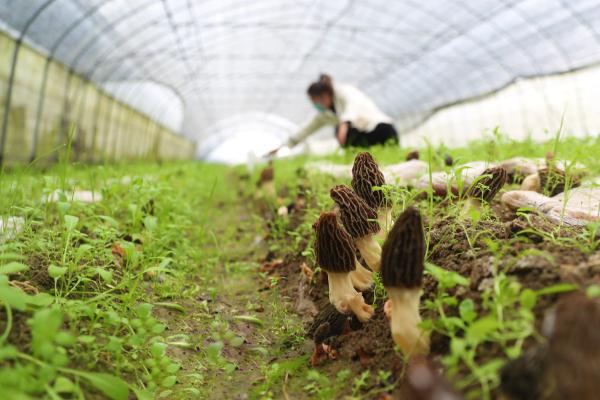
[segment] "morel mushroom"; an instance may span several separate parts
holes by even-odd
[[[420,159],[420,155],[418,150],[414,150],[410,152],[409,152],[406,157],[406,161],[409,161],[415,159],[417,160]]]
[[[331,189],[330,194],[331,198],[339,205],[341,220],[348,233],[352,236],[355,244],[361,255],[369,267],[376,272],[380,270],[381,247],[375,239],[374,235],[378,232],[379,228],[377,221],[377,214],[372,208],[347,186],[339,185]]]
[[[467,212],[473,208],[480,210],[482,203],[490,203],[506,182],[507,178],[507,173],[505,169],[501,167],[492,167],[486,169],[475,181],[468,190],[467,193],[468,198],[464,211]]]
[[[262,169],[257,185],[258,189],[257,196],[260,197],[267,197],[276,198],[276,192],[274,176],[274,170],[273,165],[271,160],[266,168]]]
[[[400,348],[405,356],[413,354],[427,354],[429,350],[429,335],[417,326],[421,321],[419,311],[425,252],[425,242],[420,212],[412,207],[405,210],[395,223],[382,249],[381,274],[383,283],[389,295],[389,299],[385,306],[385,310],[390,319],[391,331],[394,341]]]
[[[383,192],[373,188],[385,185],[385,178],[371,154],[367,152],[361,152],[356,157],[352,169],[352,180],[351,185],[355,192],[371,207],[377,211],[379,224],[381,229],[377,237],[384,239],[392,224],[391,207]]]
[[[374,311],[372,307],[364,302],[362,295],[354,289],[350,276],[350,272],[355,270],[356,260],[352,238],[338,223],[336,214],[332,212],[322,213],[313,227],[316,233],[315,248],[316,258],[321,268],[327,272],[328,278],[330,303],[341,313],[346,314],[353,312],[361,322],[365,322],[372,316]]]
[[[548,167],[539,169],[537,173],[528,176],[522,181],[521,190],[529,190],[539,192],[551,197],[564,192],[566,186],[570,186],[571,188],[580,186],[580,179],[574,176],[568,177],[563,170],[553,167]]]

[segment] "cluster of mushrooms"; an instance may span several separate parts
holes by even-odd
[[[381,189],[385,184],[384,176],[369,152],[362,152],[356,156],[352,169],[352,187],[337,185],[331,189],[330,195],[337,207],[336,211],[323,212],[313,226],[316,235],[315,244],[316,259],[321,269],[327,272],[330,303],[343,315],[352,313],[360,322],[365,323],[373,316],[374,311],[371,305],[365,303],[362,292],[373,289],[373,272],[379,272],[390,299],[384,304],[384,311],[390,322],[391,335],[394,341],[406,357],[415,354],[426,355],[429,351],[429,336],[419,326],[421,319],[419,312],[426,249],[421,215],[417,208],[409,207],[393,222],[391,205]],[[481,207],[482,202],[489,202],[506,182],[507,174],[502,167],[486,169],[478,180],[469,189],[467,207]],[[366,267],[357,259],[357,253],[363,259]],[[385,240],[382,247],[377,240]]]
[[[339,332],[331,332],[330,325],[339,325],[342,320],[367,323],[375,313],[373,307],[366,302],[363,294],[373,289],[373,273],[378,272],[390,299],[384,304],[384,313],[389,321],[392,339],[406,358],[412,357],[416,364],[409,366],[407,386],[411,386],[411,368],[426,369],[422,363],[430,348],[428,332],[420,328],[421,317],[419,313],[426,247],[421,214],[414,206],[409,207],[393,221],[391,205],[381,189],[386,184],[384,176],[372,156],[367,152],[357,154],[353,164],[351,186],[337,185],[330,190],[330,196],[336,205],[333,211],[323,212],[313,226],[316,236],[314,247],[317,263],[327,273],[330,303],[335,310],[325,308],[313,325],[313,337],[317,346],[312,359],[330,353],[331,349],[323,343],[323,338]],[[514,194],[538,195],[542,191],[551,196],[564,191],[567,178],[561,169],[551,166],[543,168],[523,168],[523,163],[508,159],[508,163],[479,169],[480,174],[472,177],[462,191],[445,184],[446,189],[466,198],[462,217],[468,217],[472,209],[481,210],[482,204],[489,204],[507,182],[521,183],[521,190],[505,192],[502,201],[510,207]],[[521,363],[520,369],[532,375],[531,369],[536,370],[537,361],[529,362],[526,354],[503,371],[503,388],[514,399],[529,398],[530,390],[523,397],[518,394],[520,387],[504,387],[515,363]],[[600,302],[595,300],[578,300],[580,306],[584,303],[588,310],[594,310],[595,319],[600,313]],[[559,379],[556,369],[549,369],[544,379]],[[577,357],[587,352],[569,343]],[[577,326],[571,326],[566,329],[576,336],[581,329]],[[457,398],[451,390],[442,390],[452,399]],[[557,351],[546,357],[562,356],[566,353]],[[431,187],[435,195],[443,185]],[[545,332],[551,343],[556,335]],[[569,183],[574,187],[580,184],[578,179]],[[566,306],[558,306],[567,309],[572,301],[567,299]],[[431,385],[438,385],[435,379],[430,379]],[[427,391],[440,389],[428,386]],[[442,382],[440,387],[451,387]],[[571,333],[560,336],[570,337]]]

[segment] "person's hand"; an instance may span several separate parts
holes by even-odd
[[[348,123],[344,122],[339,125],[337,131],[336,136],[340,146],[344,146],[347,140],[348,127]]]
[[[279,150],[280,150],[282,146],[280,146],[268,152],[264,155],[263,154],[263,158],[269,158],[275,156]]]

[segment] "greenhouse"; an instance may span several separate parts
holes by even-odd
[[[346,399],[483,400],[596,399],[600,390],[600,2],[589,0],[415,0],[0,0],[0,399]]]

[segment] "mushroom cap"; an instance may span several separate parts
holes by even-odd
[[[385,178],[371,154],[367,152],[360,152],[355,158],[352,170],[352,180],[351,184],[353,189],[360,197],[366,201],[369,206],[376,209],[379,207],[387,206],[387,201],[384,194],[381,190],[373,190],[374,185],[378,187],[385,185]]]
[[[409,152],[406,157],[406,161],[409,161],[415,159],[417,160],[420,159],[420,155],[418,150],[414,150],[410,152]]]
[[[274,180],[274,169],[272,165],[269,165],[262,170],[260,174],[259,180],[259,184],[262,184]]]
[[[391,230],[382,248],[381,265],[381,274],[383,283],[386,288],[393,287],[404,288],[408,289],[420,287],[422,283],[423,272],[424,268],[425,246],[425,241],[420,212],[415,207],[409,207],[399,216]]]
[[[330,194],[331,198],[337,203],[340,208],[340,214],[341,220],[348,233],[355,239],[367,236],[378,232],[380,228],[377,219],[377,212],[373,209],[351,189],[344,185],[337,185],[331,189]]]
[[[486,169],[469,189],[467,195],[470,197],[485,201],[486,202],[491,202],[500,189],[503,187],[507,180],[507,171],[502,167],[492,167]]]
[[[316,233],[316,238],[314,246],[317,261],[323,270],[330,272],[349,272],[355,270],[355,249],[352,238],[340,225],[334,212],[326,212],[321,214],[319,218],[312,227]]]
[[[446,166],[450,166],[454,165],[454,161],[452,156],[448,154],[445,154],[444,159],[444,163]]]
[[[542,192],[548,196],[551,197],[564,192],[567,181],[567,177],[564,171],[555,167],[546,167],[538,170],[538,175],[540,179],[540,184]],[[569,184],[571,188],[574,187],[580,186],[581,182],[577,177],[571,175]]]

